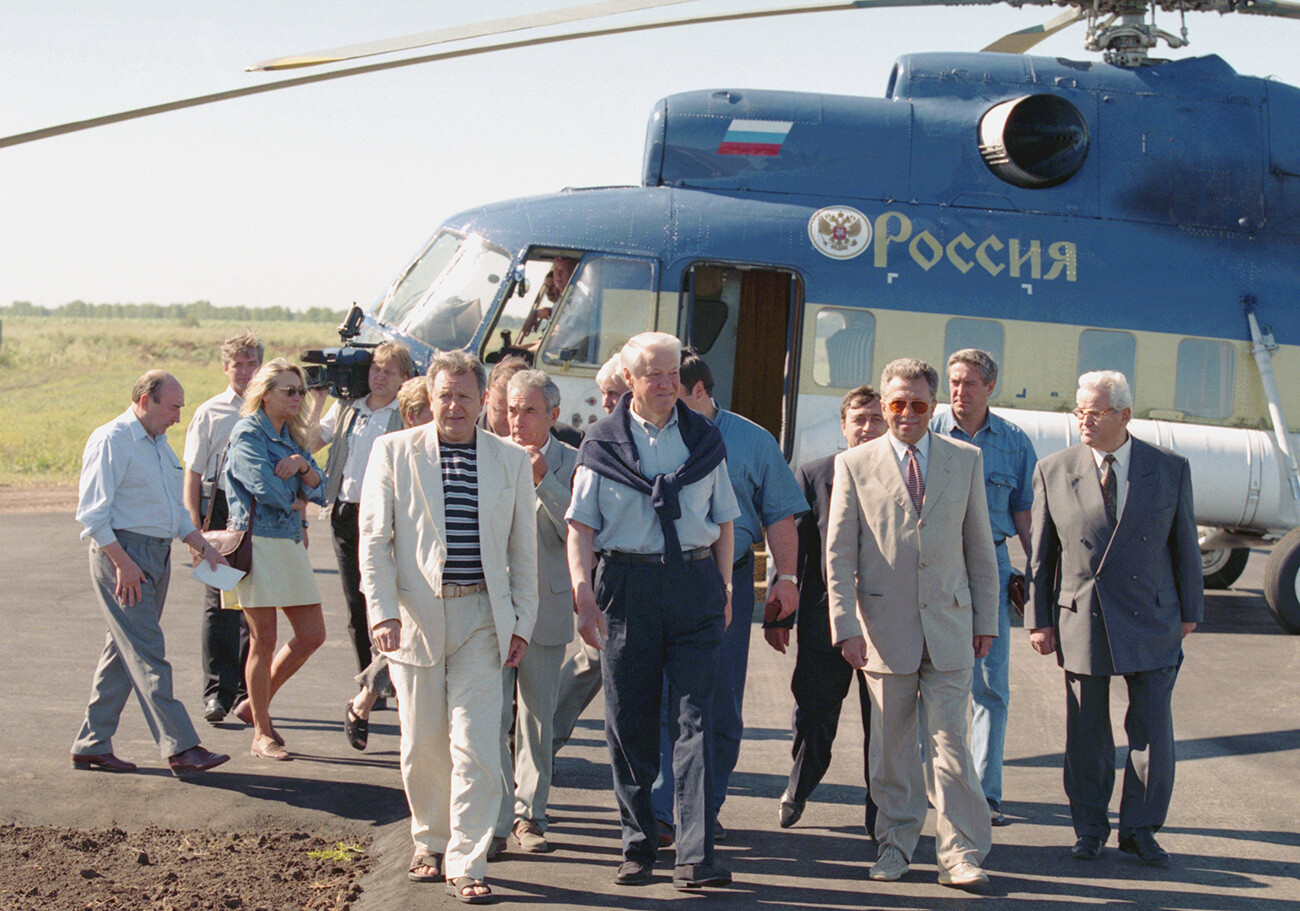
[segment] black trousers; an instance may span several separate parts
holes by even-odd
[[[816,603],[801,606],[798,619],[796,663],[791,682],[791,690],[795,700],[792,722],[792,766],[785,794],[802,806],[823,778],[830,764],[842,705],[856,677],[862,721],[864,786],[868,789],[864,799],[864,824],[868,832],[874,832],[876,805],[869,792],[869,747],[871,727],[870,699],[864,676],[854,670],[832,644],[827,601],[824,597]]]
[[[601,560],[594,586],[597,602],[607,621],[608,637],[601,666],[605,698],[606,735],[622,829],[623,859],[653,862],[658,851],[658,826],[651,800],[652,787],[659,773],[661,705],[666,677],[675,702],[669,709],[677,720],[677,737],[673,747],[674,799],[677,817],[676,864],[712,864],[715,815],[712,800],[711,701],[715,683],[718,650],[724,629],[725,582],[711,558],[682,565],[637,565]]]
[[[378,654],[372,648],[366,600],[361,590],[361,580],[359,564],[359,503],[335,502],[331,512],[332,541],[339,569],[342,588],[348,612],[348,629],[353,645],[358,665],[358,672],[364,671]]]
[[[204,607],[201,623],[201,660],[204,678],[203,696],[205,701],[215,698],[227,712],[247,693],[244,672],[249,646],[247,627],[241,610],[225,610],[221,603],[221,590],[205,586]],[[210,504],[212,514],[209,528],[216,531],[226,528],[228,515],[226,501],[222,491],[217,490]]]

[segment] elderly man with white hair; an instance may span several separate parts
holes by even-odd
[[[1124,723],[1129,746],[1119,811],[1119,848],[1153,866],[1165,866],[1170,858],[1153,837],[1166,819],[1174,778],[1174,737],[1170,698],[1183,657],[1182,642],[1203,616],[1203,581],[1189,465],[1184,457],[1133,438],[1126,429],[1132,415],[1132,395],[1123,373],[1099,370],[1079,377],[1075,412],[1082,442],[1041,460],[1034,475],[1031,577],[1031,644],[1041,655],[1055,654],[1066,675],[1067,701],[1064,783],[1077,840],[1071,854],[1078,860],[1096,860],[1110,833],[1108,808],[1115,777],[1115,754],[1109,709],[1111,677],[1123,676],[1130,701]]]
[[[719,645],[729,617],[731,586],[723,572],[733,561],[733,521],[740,513],[725,465],[725,448],[716,425],[679,402],[680,341],[666,333],[648,332],[633,337],[623,349],[624,377],[631,390],[607,417],[591,425],[580,451],[568,521],[568,555],[581,636],[588,644],[606,650],[602,665],[606,707],[606,734],[622,826],[622,857],[615,884],[640,885],[650,881],[658,848],[658,828],[650,797],[659,766],[659,719],[665,674],[677,701],[671,710],[679,722],[673,757],[678,817],[674,886],[683,890],[730,883],[730,874],[714,865],[710,757],[705,741]]]

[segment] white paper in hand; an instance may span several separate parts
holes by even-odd
[[[244,577],[245,573],[227,565],[218,565],[214,570],[207,561],[203,560],[191,571],[190,576],[203,584],[226,591],[232,590],[239,581]]]

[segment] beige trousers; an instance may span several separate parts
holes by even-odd
[[[486,873],[486,856],[501,800],[500,731],[503,668],[488,595],[484,592],[445,601],[446,631],[444,658],[432,667],[419,667],[390,660],[390,670],[398,701],[401,730],[400,769],[411,813],[411,831],[416,850],[444,855],[444,873],[449,880],[466,875],[481,880]]]
[[[876,824],[877,843],[896,846],[910,862],[921,833],[927,810],[926,775],[918,742],[918,715],[926,717],[926,754],[933,757],[933,802],[936,809],[936,853],[939,867],[949,869],[962,862],[981,863],[990,849],[992,837],[990,815],[969,747],[967,725],[972,672],[970,668],[940,672],[932,665],[926,653],[916,674],[886,674],[865,672],[872,705],[870,756],[870,791],[879,808]]]

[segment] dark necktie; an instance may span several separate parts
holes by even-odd
[[[1111,525],[1117,524],[1117,481],[1114,470],[1113,465],[1116,460],[1115,454],[1107,453],[1104,458],[1100,481],[1103,498],[1108,519]]]
[[[915,445],[907,444],[908,454],[907,487],[909,495],[918,515],[921,513],[924,496],[924,483],[921,473]]]

